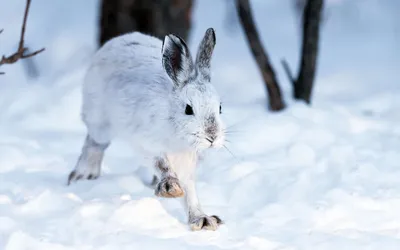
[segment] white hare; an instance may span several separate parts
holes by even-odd
[[[207,148],[219,148],[224,145],[225,138],[224,125],[220,118],[221,108],[220,99],[214,87],[210,82],[210,62],[216,39],[214,29],[209,28],[200,44],[195,62],[193,61],[189,49],[182,39],[174,35],[167,35],[163,42],[157,38],[136,32],[119,36],[108,41],[96,54],[85,77],[83,92],[82,119],[87,128],[87,134],[82,151],[75,168],[69,176],[68,183],[81,179],[95,179],[100,175],[101,165],[104,153],[113,138],[120,136],[129,141],[144,156],[151,159],[158,176],[154,194],[161,197],[184,197],[185,208],[187,212],[189,224],[192,230],[216,230],[222,222],[218,216],[209,216],[204,213],[199,202],[195,188],[194,175],[199,153]]]

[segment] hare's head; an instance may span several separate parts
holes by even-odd
[[[220,118],[221,110],[221,103],[219,95],[213,85],[211,84],[210,63],[214,47],[216,43],[215,31],[210,27],[206,32],[200,44],[195,61],[193,61],[186,43],[180,38],[174,35],[169,35],[165,37],[162,48],[162,63],[166,72],[171,79],[173,86],[173,99],[172,97],[173,113],[170,118],[174,123],[177,130],[178,136],[185,140],[197,150],[213,147],[218,148],[222,146],[225,140],[223,123]]]

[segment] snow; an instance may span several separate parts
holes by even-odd
[[[388,250],[400,248],[400,126],[400,90],[397,77],[400,63],[400,44],[395,32],[400,27],[396,10],[398,2],[333,0],[328,1],[327,18],[322,33],[321,54],[312,107],[291,100],[291,88],[278,61],[284,56],[292,66],[297,64],[299,33],[289,1],[252,1],[257,22],[265,45],[276,68],[288,107],[283,113],[271,113],[266,110],[265,91],[241,30],[236,22],[227,27],[226,20],[237,20],[226,16],[226,1],[197,0],[193,34],[189,44],[194,51],[205,29],[211,26],[217,30],[217,45],[213,62],[213,79],[223,98],[223,114],[231,130],[228,147],[232,153],[222,150],[208,153],[198,172],[197,184],[202,205],[207,213],[220,215],[226,223],[216,231],[190,232],[180,201],[154,197],[153,191],[142,181],[147,171],[137,161],[137,157],[123,141],[115,141],[106,153],[102,176],[96,181],[84,181],[70,186],[66,186],[67,176],[75,165],[86,130],[79,119],[80,87],[88,60],[95,49],[97,0],[43,1],[33,1],[26,38],[27,43],[32,49],[46,47],[46,51],[33,59],[41,73],[38,78],[27,78],[22,62],[0,68],[7,73],[0,80],[0,250],[51,250],[178,249],[299,249]],[[0,25],[5,31],[0,35],[1,53],[9,54],[15,49],[24,5],[24,0],[0,0]]]

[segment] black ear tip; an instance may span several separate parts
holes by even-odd
[[[170,34],[165,37],[168,37],[170,41],[172,41],[175,45],[179,47],[184,46],[186,46],[186,43],[180,36],[172,34]]]
[[[177,36],[171,33],[171,34],[166,35],[171,39],[177,39]]]
[[[208,28],[206,32],[207,37],[208,36],[211,35],[213,39],[214,43],[216,43],[216,39],[215,30],[212,28]]]
[[[164,51],[165,47],[165,46],[169,46],[171,43],[171,41],[174,42],[174,36],[170,34],[169,35],[165,35],[164,39],[162,41],[162,51]]]

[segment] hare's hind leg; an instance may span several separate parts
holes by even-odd
[[[81,154],[76,165],[74,170],[70,174],[68,178],[68,186],[72,182],[82,179],[96,179],[99,177],[101,170],[101,166],[105,150],[106,150],[110,143],[109,142],[103,143],[99,143],[92,138],[92,136],[88,134],[85,139],[84,145],[83,145]]]
[[[173,198],[182,197],[184,194],[183,189],[182,189],[176,174],[171,167],[169,162],[167,158],[156,157],[155,162],[155,166],[156,170],[159,174],[161,179],[159,182],[157,177],[154,180],[154,182],[158,181],[155,185],[155,195],[160,196],[158,197]]]

